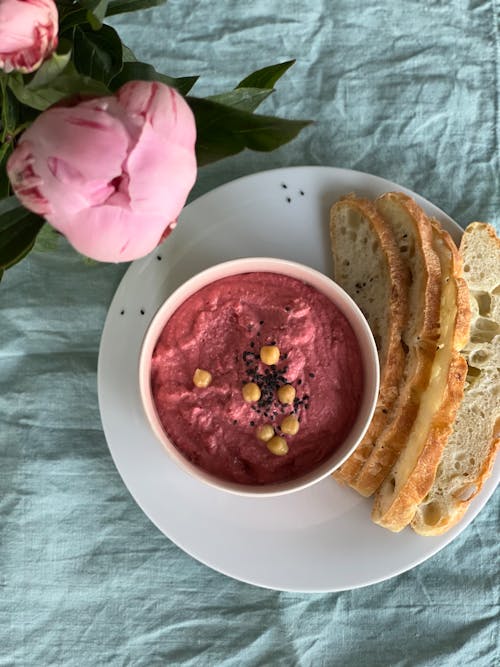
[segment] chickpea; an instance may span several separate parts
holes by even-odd
[[[210,372],[203,369],[197,368],[194,373],[193,378],[193,384],[197,387],[202,388],[206,388],[211,384],[212,380],[212,376]]]
[[[261,391],[258,385],[253,382],[251,382],[244,385],[242,389],[242,393],[244,401],[249,403],[258,401],[261,396]]]
[[[288,445],[285,438],[278,436],[274,436],[267,444],[268,450],[273,454],[277,456],[283,456],[287,454],[289,450]]]
[[[296,390],[292,385],[286,384],[279,388],[277,393],[278,399],[282,404],[292,404],[295,398],[296,394]]]
[[[282,432],[288,435],[296,435],[299,430],[300,426],[298,419],[292,415],[287,415],[282,421],[280,427]]]
[[[272,439],[275,434],[274,429],[271,424],[266,424],[259,426],[256,430],[256,434],[258,439],[264,442],[267,442]]]
[[[280,351],[278,347],[274,345],[266,345],[261,347],[260,352],[260,358],[263,363],[267,365],[273,365],[278,363],[280,356]]]

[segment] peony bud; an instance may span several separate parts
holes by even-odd
[[[97,260],[117,262],[133,260],[149,253],[159,242],[176,220],[196,179],[196,161],[195,152],[196,126],[191,109],[179,93],[160,82],[127,82],[114,96],[81,101],[71,106],[53,107],[42,113],[22,136],[6,167],[15,193],[24,206],[44,216],[81,253]]]
[[[26,73],[33,72],[56,49],[58,41],[58,15],[57,8],[53,0],[0,0],[0,68],[7,73],[16,70]]]

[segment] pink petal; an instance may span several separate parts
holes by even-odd
[[[189,150],[168,139],[161,141],[150,125],[146,124],[143,129],[140,139],[126,161],[126,168],[130,181],[128,190],[132,208],[137,211],[161,212],[169,221],[178,216],[196,179],[197,168],[194,147]]]
[[[6,71],[19,70],[25,72],[34,71],[41,63],[47,57],[57,48],[58,18],[57,8],[53,0],[1,0],[0,5],[0,67]]]
[[[190,149],[194,146],[196,138],[196,127],[193,114],[189,106],[182,96],[174,89],[159,82],[138,82],[132,81],[123,85],[117,93],[118,100],[122,107],[130,114],[139,116],[152,126],[155,131],[166,141],[172,140]]]
[[[22,137],[19,146],[29,140],[33,157],[33,168],[41,182],[40,189],[50,201],[54,214],[59,220],[66,216],[71,217],[80,210],[104,202],[114,190],[109,184],[122,174],[122,165],[126,158],[130,145],[130,138],[119,119],[104,111],[98,111],[80,106],[71,108],[52,108],[40,115]],[[109,107],[117,106],[114,98],[106,98],[111,100]]]
[[[70,243],[81,253],[98,261],[113,262],[131,261],[147,254],[156,247],[165,228],[169,221],[162,216],[158,215],[136,213],[117,206],[103,205],[80,212],[70,220],[66,219],[59,221],[51,216],[48,220],[55,228],[64,233]]]

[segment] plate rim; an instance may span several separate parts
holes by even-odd
[[[394,569],[390,574],[372,578],[355,585],[344,587],[327,586],[318,588],[289,587],[281,586],[277,587],[235,574],[199,555],[187,545],[167,534],[156,519],[131,489],[127,481],[130,472],[123,471],[109,440],[103,409],[103,358],[105,350],[107,331],[111,324],[111,312],[123,284],[143,264],[149,263],[158,249],[146,256],[131,263],[125,272],[115,290],[107,311],[99,346],[97,372],[98,403],[102,426],[107,446],[114,464],[127,490],[136,504],[159,531],[180,549],[197,561],[215,571],[237,581],[267,590],[313,594],[354,590],[377,584],[405,573],[431,558],[457,538],[478,515],[493,495],[499,480],[495,484],[490,493],[483,498],[480,493],[475,505],[469,509],[460,522],[446,533],[440,536],[421,538],[440,541],[423,556],[410,561],[402,567]],[[311,171],[338,173],[350,175],[357,179],[362,178],[375,179],[377,185],[405,192],[422,203],[432,206],[453,229],[456,235],[463,234],[463,228],[442,209],[409,188],[374,174],[351,169],[324,165],[294,165],[269,169],[248,174],[225,182],[195,198],[186,205],[186,209],[193,204],[199,205],[206,198],[220,195],[226,189],[238,184],[281,172],[300,171],[304,170]],[[256,497],[255,502],[261,501]]]

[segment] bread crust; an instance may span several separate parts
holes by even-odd
[[[418,504],[425,498],[434,481],[437,468],[441,459],[442,452],[453,429],[453,424],[459,404],[462,399],[467,370],[467,364],[465,360],[460,354],[456,353],[451,362],[448,374],[448,385],[440,408],[433,418],[431,427],[427,436],[425,445],[418,459],[414,469],[400,489],[388,508],[384,511],[381,504],[382,494],[380,489],[376,494],[372,511],[372,521],[394,532],[399,532],[412,521]]]
[[[445,246],[449,259],[442,262],[443,295],[446,287],[443,283],[452,281],[454,311],[450,344],[451,351],[442,398],[436,407],[436,412],[429,415],[430,421],[428,432],[414,466],[405,479],[399,479],[398,490],[391,499],[391,485],[385,480],[376,495],[371,517],[374,522],[397,533],[411,522],[419,505],[432,487],[443,450],[453,429],[453,423],[463,395],[468,365],[459,352],[469,340],[470,310],[468,287],[462,276],[462,262],[456,246],[448,233],[441,229],[436,222],[432,221],[434,236]],[[441,325],[443,329],[445,313],[446,303],[441,310]],[[400,478],[396,463],[393,472],[394,476]],[[419,440],[418,435],[413,442],[413,447],[418,447]],[[441,341],[446,345],[448,341]]]
[[[469,290],[466,282],[463,276],[463,262],[458,248],[448,232],[445,231],[437,220],[431,218],[431,222],[434,232],[443,240],[451,254],[452,276],[449,277],[454,280],[456,287],[456,304],[457,312],[453,337],[453,348],[458,351],[462,350],[469,341],[470,333],[471,312]]]
[[[423,536],[434,536],[443,534],[459,522],[491,473],[496,455],[500,447],[500,414],[498,414],[493,425],[493,430],[489,444],[483,457],[482,463],[476,475],[469,480],[472,491],[466,500],[455,496],[447,502],[443,500],[441,504],[445,510],[437,521],[426,521],[425,511],[426,502],[419,506],[411,523],[413,530]],[[493,227],[489,224],[476,222],[469,225],[465,231],[460,249],[463,259],[464,246],[471,234],[485,232],[493,248],[500,254],[500,241]],[[497,278],[500,274],[500,265],[496,265],[494,259],[492,268],[494,272],[486,278],[493,283],[497,283]],[[468,287],[474,288],[481,287],[481,285],[474,285],[472,280]],[[433,491],[431,487],[430,492],[431,500]],[[434,497],[439,497],[435,492]]]
[[[387,425],[377,440],[371,453],[361,469],[356,479],[351,482],[351,486],[364,496],[371,496],[384,480],[405,444],[418,413],[421,395],[428,385],[435,355],[440,322],[441,278],[440,262],[433,248],[433,236],[432,225],[423,210],[407,195],[397,192],[383,194],[376,202],[378,210],[383,214],[384,203],[389,203],[409,218],[413,227],[416,252],[421,255],[423,271],[423,292],[420,298],[422,308],[418,328],[418,339],[409,351],[406,377],[400,388],[400,392]]]
[[[379,395],[374,415],[366,434],[353,454],[333,476],[340,483],[349,484],[355,477],[373,449],[373,444],[386,425],[390,411],[396,399],[404,368],[406,354],[401,339],[401,334],[405,327],[408,317],[408,301],[409,275],[401,256],[394,236],[377,211],[373,203],[350,194],[332,206],[330,213],[330,237],[333,257],[338,261],[339,257],[336,251],[335,228],[337,216],[343,209],[350,209],[359,213],[366,221],[384,256],[390,281],[390,300],[388,308],[390,314],[387,326],[387,345],[380,358],[381,374]]]
[[[500,430],[500,419],[495,426],[495,436],[492,440],[489,448],[487,457],[485,458],[479,474],[474,483],[475,487],[474,493],[466,500],[458,500],[450,513],[442,517],[436,524],[429,524],[425,522],[423,515],[419,512],[416,513],[411,523],[412,529],[421,536],[437,536],[445,533],[458,523],[464,516],[472,501],[480,491],[484,483],[489,477],[492,471],[496,456],[500,448],[500,435],[497,434]]]

